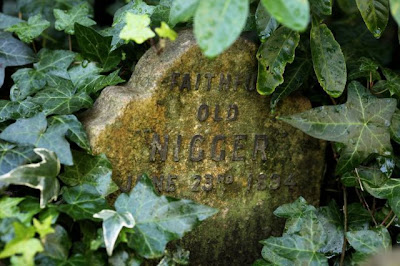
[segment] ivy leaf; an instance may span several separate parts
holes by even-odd
[[[85,91],[78,92],[76,87],[72,83],[70,80],[64,80],[62,79],[57,83],[60,84],[56,87],[49,87],[42,90],[35,95],[31,100],[33,102],[42,106],[42,110],[46,115],[57,114],[61,115],[73,113],[82,109],[92,107],[93,101],[89,95]]]
[[[198,44],[207,57],[215,57],[221,53],[231,45],[239,36],[246,23],[249,11],[249,5],[248,0],[223,0],[219,1],[209,0],[201,0],[196,11],[194,19],[194,33]]]
[[[355,62],[350,63],[348,69],[349,71],[348,80],[353,80],[361,78],[366,78],[369,82],[372,77],[372,81],[378,80],[382,79],[378,71],[379,65],[376,61],[366,57],[361,57]]]
[[[57,199],[59,188],[59,183],[57,179],[57,176],[60,171],[60,163],[56,156],[53,152],[41,148],[37,148],[33,151],[41,157],[41,161],[37,163],[33,163],[20,166],[9,172],[0,176],[0,181],[9,184],[22,185],[41,190],[40,199],[40,207],[44,208],[47,202]]]
[[[289,65],[285,72],[285,76],[284,83],[276,88],[275,92],[272,95],[270,105],[272,110],[274,110],[278,103],[280,101],[301,87],[301,86],[308,77],[310,72],[311,72],[312,64],[310,60],[305,58],[296,57],[293,63]]]
[[[350,204],[349,204],[347,209],[348,221],[348,229],[351,231],[355,231],[367,229],[369,228],[369,224],[371,221],[371,217],[369,212],[365,209],[361,203],[352,203]]]
[[[380,91],[384,91],[389,90],[391,96],[395,95],[399,97],[400,97],[400,75],[393,71],[389,69],[383,67],[382,71],[386,79],[387,80],[381,80],[377,82],[374,86],[374,90]]]
[[[310,4],[311,12],[318,16],[319,17],[328,16],[332,14],[332,0],[310,0]]]
[[[48,149],[54,151],[61,162],[66,165],[72,165],[72,157],[69,144],[64,137],[69,128],[64,124],[55,124],[48,126],[44,113],[40,113],[31,118],[25,119],[20,119],[6,128],[0,135],[0,139],[24,145],[32,145],[36,147]]]
[[[198,0],[176,0],[172,2],[172,4],[169,16],[169,23],[173,26],[180,22],[186,22],[190,20],[194,15],[200,1]]]
[[[56,18],[55,25],[56,30],[63,31],[68,34],[72,35],[75,34],[74,25],[75,23],[79,23],[81,25],[89,27],[97,23],[91,19],[90,11],[90,7],[88,3],[84,2],[83,4],[74,6],[68,11],[58,9],[54,9],[53,13],[55,18]]]
[[[60,86],[59,85],[60,78],[65,79],[69,79],[67,69],[74,59],[75,55],[73,52],[64,50],[50,50],[45,48],[40,50],[38,54],[39,62],[34,64],[33,69],[24,68],[19,70],[12,75],[12,77],[15,83],[10,92],[10,98],[14,101],[24,100],[28,96],[32,95],[42,89],[47,85],[54,87]]]
[[[261,1],[258,5],[255,15],[256,22],[256,26],[259,38],[262,40],[260,41],[264,41],[269,37],[270,37],[273,32],[278,28],[279,24],[274,17],[271,16],[265,8]]]
[[[142,263],[142,261],[133,255],[132,252],[128,252],[124,250],[119,250],[115,253],[114,253],[112,257],[110,257],[108,261],[111,266],[129,265],[132,266],[140,266]]]
[[[119,213],[115,211],[111,210],[102,210],[102,211],[93,215],[94,218],[98,218],[103,220],[102,229],[103,227],[104,240],[108,256],[112,256],[113,250],[117,239],[119,234],[123,227],[132,228],[135,226],[135,220],[130,212]]]
[[[261,0],[262,3],[270,14],[279,22],[289,28],[296,31],[303,31],[306,29],[310,19],[310,9],[309,2],[304,0]]]
[[[368,230],[363,230],[346,232],[346,237],[350,244],[355,250],[364,254],[376,254],[383,251],[390,249],[391,245],[391,238],[389,233],[385,227],[381,226],[376,228]]]
[[[4,197],[0,199],[0,219],[8,218],[17,216],[17,215],[19,211],[18,205],[22,200],[23,202],[24,198],[18,198]]]
[[[75,87],[77,87],[79,92],[83,91],[89,94],[93,94],[99,91],[105,87],[118,84],[125,81],[118,76],[119,70],[117,70],[106,76],[99,73],[103,72],[101,68],[97,67],[95,63],[92,62],[85,66],[81,64],[73,67],[69,69],[69,75],[71,80]]]
[[[14,239],[7,243],[3,251],[0,252],[0,259],[1,259],[13,256],[11,259],[11,263],[14,265],[21,265],[34,266],[34,257],[36,253],[43,251],[43,248],[40,241],[32,236],[36,233],[33,227],[28,228],[23,225],[19,223],[13,223],[15,234]],[[18,254],[23,254],[20,256],[14,256]]]
[[[54,228],[54,232],[45,236],[43,241],[44,249],[43,255],[57,260],[61,260],[64,261],[68,259],[69,250],[70,250],[72,244],[67,232],[63,227],[57,224]]]
[[[400,0],[390,0],[390,7],[391,13],[393,17],[399,26],[400,24]]]
[[[189,200],[179,200],[164,196],[158,196],[155,191],[152,181],[144,174],[129,195],[125,194],[121,194],[117,199],[115,203],[116,212],[122,213],[127,212],[131,213],[136,222],[135,229],[128,236],[128,246],[132,248],[141,256],[148,258],[154,258],[161,257],[168,242],[182,237],[187,232],[193,229],[195,225],[216,213],[215,209],[202,205],[197,204]]]
[[[300,39],[300,34],[285,27],[282,27],[273,32],[271,36],[261,45],[257,53],[258,65],[258,69],[257,90],[262,95],[268,95],[272,94],[277,86],[284,82],[283,75],[287,63],[292,63],[294,59],[295,51]]]
[[[42,18],[41,14],[39,14],[29,18],[27,22],[21,22],[17,24],[12,25],[12,26],[7,28],[6,31],[12,32],[16,33],[20,40],[21,40],[26,43],[30,43],[37,37],[46,29],[50,26],[50,22]]]
[[[4,72],[6,67],[11,66],[16,66],[25,65],[34,62],[35,56],[32,50],[22,42],[12,37],[10,33],[0,31],[0,87],[2,87],[4,80]]]
[[[105,197],[114,192],[118,189],[117,185],[113,182],[111,178],[112,172],[112,166],[111,164],[104,154],[96,156],[92,156],[84,152],[73,151],[74,165],[65,167],[65,171],[60,175],[60,179],[69,186],[73,186],[87,184],[92,185],[97,191],[99,195]]]
[[[66,203],[58,206],[59,211],[63,212],[67,214],[75,220],[82,220],[87,219],[94,220],[93,215],[99,212],[104,209],[108,209],[108,205],[106,200],[98,192],[96,188],[92,186],[87,184],[77,186],[69,188],[64,187],[62,193],[63,198]]]
[[[52,218],[53,217],[49,216],[47,218],[42,221],[40,221],[35,218],[33,218],[33,224],[35,228],[37,233],[39,234],[41,239],[44,240],[46,236],[55,232],[55,230],[51,227],[52,223]]]
[[[342,94],[345,88],[347,75],[345,59],[339,44],[336,41],[332,33],[325,24],[316,25],[313,23],[310,35],[311,35],[311,44],[310,42],[314,69],[319,82],[322,88],[331,96],[337,98]]]
[[[155,28],[155,31],[159,37],[163,38],[167,38],[173,41],[177,38],[178,34],[168,26],[169,25],[164,22],[161,22],[161,27],[157,28]]]
[[[346,14],[351,15],[349,14],[354,14],[359,12],[357,6],[356,1],[354,0],[337,0],[338,5],[341,10],[342,11]]]
[[[390,154],[392,148],[390,142],[389,126],[393,114],[396,109],[396,100],[392,98],[386,98],[380,99],[375,97],[359,83],[354,81],[348,85],[348,99],[346,104],[334,106],[324,106],[312,109],[308,111],[288,117],[279,118],[282,120],[310,135],[317,138],[341,143],[345,145],[342,151],[336,170],[337,174],[342,174],[351,170],[358,165],[372,153],[384,155]]]
[[[150,19],[148,15],[138,15],[128,12],[125,18],[126,24],[123,28],[120,33],[120,38],[127,41],[132,40],[139,44],[141,44],[148,39],[152,38],[156,35],[149,26],[150,24]]]
[[[75,22],[75,30],[77,41],[81,51],[82,55],[90,60],[95,61],[100,63],[104,71],[108,71],[114,68],[118,65],[121,60],[121,52],[116,50],[112,51],[111,46],[112,37],[105,37],[100,34],[93,29],[81,25]]]
[[[146,15],[150,16],[153,14],[155,7],[148,5],[142,0],[129,1],[131,2],[120,8],[115,12],[112,27],[111,27],[103,31],[105,36],[111,36],[112,38],[111,44],[112,48],[111,50],[115,50],[124,43],[119,36],[121,31],[126,24],[125,19],[127,12],[132,13],[138,15]]]
[[[389,16],[389,0],[356,0],[357,6],[366,25],[369,30],[373,34],[375,38],[379,38],[385,29],[388,22]]]
[[[398,143],[400,143],[400,111],[398,108],[393,115],[391,124],[390,128],[391,138]]]
[[[65,125],[68,129],[66,136],[69,140],[75,143],[80,147],[84,149],[88,152],[90,152],[90,145],[86,132],[83,127],[80,121],[73,115],[62,115],[58,116],[53,116],[48,119],[50,125]]]
[[[19,102],[16,101],[0,100],[0,122],[3,122],[9,120],[16,120],[20,118],[27,118],[31,117],[36,114],[40,111],[40,106],[37,104],[31,101],[31,99],[26,99],[26,100]]]
[[[11,16],[1,13],[0,14],[0,29],[5,29],[10,27],[21,22],[23,22],[24,21],[16,17]]]
[[[297,234],[285,234],[281,237],[271,237],[260,242],[264,245],[262,251],[262,255],[264,259],[278,265],[291,265],[295,264],[314,265],[328,265],[327,259],[319,250],[324,246],[327,236],[325,233],[324,228],[317,218],[316,214],[313,212],[306,212],[302,224],[302,230]]]
[[[154,7],[154,11],[151,15],[151,20],[152,26],[157,25],[161,25],[159,24],[163,21],[168,21],[170,13],[171,8],[173,3],[173,0],[160,0],[158,4]]]

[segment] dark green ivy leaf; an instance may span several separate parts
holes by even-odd
[[[28,96],[32,95],[42,89],[47,85],[54,87],[59,86],[59,82],[63,79],[69,79],[67,69],[74,59],[75,55],[73,52],[64,50],[50,50],[45,48],[40,50],[38,54],[39,62],[34,64],[34,67],[30,69],[26,68],[19,70],[12,75],[12,77],[15,83],[10,92],[10,98],[14,101],[24,100]]]
[[[20,118],[28,118],[34,115],[40,111],[40,106],[37,104],[31,101],[31,99],[27,99],[25,100],[20,102],[14,101],[0,100],[0,122],[3,122],[9,120],[16,120]]]
[[[257,30],[259,37],[261,41],[265,41],[268,37],[270,37],[273,32],[278,28],[279,24],[274,17],[271,16],[265,8],[261,1],[258,5],[255,15]]]
[[[249,5],[248,0],[222,0],[218,1],[210,0],[201,0],[197,8],[194,19],[194,33],[198,44],[207,57],[215,57],[221,53],[231,45],[239,36],[244,26],[245,26],[249,10]]]
[[[391,138],[398,143],[400,143],[400,111],[398,108],[393,115],[391,124],[390,128]]]
[[[117,199],[115,203],[116,211],[120,213],[129,212],[131,213],[136,222],[136,226],[128,236],[128,246],[134,249],[137,254],[146,258],[157,258],[162,256],[167,243],[172,240],[180,238],[187,232],[193,229],[195,225],[216,213],[215,209],[202,205],[197,204],[189,200],[179,200],[164,196],[158,196],[155,191],[152,182],[145,174],[141,178],[129,195],[125,194],[121,194]]]
[[[104,197],[99,194],[96,188],[92,186],[87,184],[76,186],[71,188],[63,187],[62,193],[63,199],[66,203],[58,206],[59,211],[66,213],[70,216],[75,220],[82,220],[86,219],[95,220],[93,217],[94,214],[99,212],[104,209],[109,209],[107,202]]]
[[[22,185],[41,190],[40,203],[41,208],[44,208],[47,202],[57,198],[60,186],[57,177],[60,171],[60,163],[55,153],[42,148],[37,148],[33,151],[42,158],[39,163],[33,163],[25,165],[22,165],[5,174],[0,176],[0,181],[9,184]]]
[[[381,226],[376,228],[368,230],[352,231],[346,232],[346,237],[350,244],[355,250],[364,254],[376,254],[383,251],[387,250],[391,248],[391,238],[389,233],[385,227]]]
[[[306,58],[296,57],[293,63],[288,66],[286,71],[284,75],[284,83],[277,87],[271,98],[270,106],[272,110],[275,108],[279,101],[280,101],[289,95],[293,92],[300,88],[303,83],[308,77],[312,67],[312,62]]]
[[[48,127],[45,115],[42,112],[33,117],[26,119],[20,119],[6,128],[0,135],[0,138],[7,141],[24,145],[32,145],[36,147],[44,148],[55,151],[62,164],[72,165],[72,157],[68,141],[66,141],[65,136],[69,128],[67,124],[53,124]]]
[[[348,87],[348,99],[346,104],[334,106],[324,106],[315,108],[305,112],[288,117],[280,118],[284,121],[314,137],[330,141],[339,142],[345,145],[341,152],[341,155],[336,170],[337,174],[342,174],[356,167],[371,154],[376,153],[376,154],[387,155],[391,153],[392,149],[390,142],[389,126],[397,103],[395,99],[389,98],[380,99],[375,97],[358,82],[351,82]]]
[[[382,71],[386,79],[387,80],[382,80],[377,82],[374,86],[374,90],[380,91],[381,92],[389,90],[391,96],[395,95],[400,98],[400,75],[393,71],[389,69],[383,67]]]
[[[113,182],[111,178],[112,172],[112,168],[111,164],[108,160],[104,154],[96,156],[90,155],[84,152],[73,151],[74,165],[65,167],[65,171],[60,175],[60,179],[69,186],[74,186],[78,185],[87,184],[92,185],[98,192],[98,194],[104,197],[114,192],[118,189],[117,185]]]
[[[310,0],[310,4],[311,12],[315,15],[319,17],[328,16],[332,14],[332,0]]]
[[[389,16],[389,0],[356,0],[357,6],[368,29],[373,34],[375,38],[379,38],[385,29],[388,22]]]
[[[57,87],[48,87],[35,94],[31,101],[42,106],[42,111],[47,115],[56,114],[63,115],[67,114],[71,114],[84,108],[88,108],[92,106],[93,101],[89,95],[84,91],[78,92],[78,89],[74,86],[70,80],[60,79]]]
[[[69,140],[75,143],[80,147],[84,149],[88,152],[90,152],[90,145],[86,132],[83,127],[80,121],[73,115],[62,115],[58,116],[53,116],[48,119],[50,125],[65,125],[68,129],[66,136]]]
[[[54,9],[53,11],[55,19],[56,17],[55,26],[56,30],[63,31],[68,34],[75,35],[74,26],[75,23],[79,23],[81,25],[89,27],[97,23],[91,19],[89,3],[85,2],[80,5],[76,5],[71,9],[67,11],[66,10]]]
[[[310,35],[311,43],[310,41],[313,64],[316,75],[321,86],[330,96],[337,98],[342,94],[345,88],[346,84],[347,75],[345,59],[339,44],[336,41],[332,33],[325,24],[321,24],[317,25],[313,23]]]
[[[5,29],[21,22],[23,22],[24,21],[16,17],[11,16],[1,13],[0,14],[0,29]]]
[[[295,51],[300,39],[300,34],[285,27],[282,27],[273,32],[271,36],[261,45],[257,53],[258,65],[258,70],[257,89],[260,94],[264,95],[268,95],[272,94],[277,86],[284,82],[283,75],[287,63],[292,63],[294,59]]]
[[[26,43],[30,43],[31,42],[37,37],[46,29],[50,26],[50,22],[44,19],[41,18],[43,17],[39,14],[29,18],[27,22],[21,22],[10,27],[5,30],[7,31],[16,33],[20,40],[21,40]]]
[[[81,25],[75,22],[75,30],[76,36],[82,55],[86,58],[90,60],[95,61],[100,63],[104,71],[108,71],[114,68],[118,65],[121,60],[121,53],[117,50],[111,51],[112,46],[111,45],[112,37],[105,37],[103,36],[93,29]]]
[[[353,80],[361,78],[365,78],[369,82],[372,78],[372,81],[380,80],[382,78],[381,77],[378,71],[379,65],[376,61],[366,57],[362,57],[357,60],[358,61],[353,62],[352,59],[348,65],[349,74],[348,76],[348,80]]]
[[[118,76],[119,70],[117,70],[106,76],[99,73],[103,72],[101,68],[97,67],[95,63],[91,62],[85,66],[81,64],[77,66],[73,67],[69,70],[69,74],[72,82],[74,86],[78,88],[78,91],[82,91],[88,94],[92,94],[97,92],[104,88],[104,87],[118,84],[125,81]]]
[[[11,66],[16,66],[25,65],[34,62],[35,56],[32,50],[22,42],[12,37],[10,33],[0,31],[0,87],[2,87],[4,80],[4,72],[6,67]]]
[[[180,22],[186,22],[190,20],[194,15],[200,1],[198,0],[176,0],[174,1],[173,1],[169,16],[169,23],[173,26]]]
[[[31,163],[39,158],[33,151],[33,147],[29,146],[17,146],[13,144],[0,140],[0,175],[7,173],[12,170],[18,166],[25,164]]]

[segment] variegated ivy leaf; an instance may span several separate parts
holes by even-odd
[[[376,98],[364,87],[359,83],[354,81],[348,85],[348,98],[346,104],[334,106],[321,106],[302,113],[280,118],[282,120],[310,135],[317,138],[341,143],[345,145],[341,152],[336,171],[338,175],[352,170],[365,160],[371,154],[376,154],[387,155],[391,153],[392,149],[389,130],[391,120],[396,108],[397,101],[392,98]]]
[[[163,195],[159,197],[156,193],[151,180],[145,175],[143,175],[133,190],[129,194],[122,194],[116,199],[115,206],[117,212],[121,213],[130,212],[137,223],[133,231],[129,231],[128,238],[128,246],[134,249],[137,254],[146,258],[158,258],[162,256],[168,242],[180,238],[187,232],[191,230],[201,221],[215,214],[218,210],[202,205],[198,204],[192,201],[183,199],[179,200],[168,197]]]
[[[9,143],[5,141],[0,140],[0,175],[4,174],[10,171],[20,165],[30,163],[39,158],[37,156],[33,151],[33,146],[21,146],[23,145],[18,146],[14,144]]]
[[[400,24],[400,0],[390,0],[390,10],[393,17],[399,26]]]
[[[58,9],[54,9],[53,13],[56,20],[55,24],[55,28],[60,31],[65,31],[65,33],[73,35],[75,34],[74,27],[74,23],[78,23],[84,26],[91,26],[97,23],[91,19],[89,3],[85,2],[81,4],[73,6],[70,10],[67,11]]]
[[[282,27],[273,32],[271,36],[261,45],[257,53],[258,65],[258,70],[257,89],[260,94],[264,95],[268,95],[272,94],[277,86],[284,82],[283,75],[287,63],[292,63],[294,59],[295,51],[300,39],[300,34],[285,27]]]
[[[72,165],[72,156],[69,143],[65,138],[65,136],[70,127],[66,124],[54,123],[48,126],[44,113],[40,113],[31,118],[18,120],[14,123],[10,125],[0,134],[0,138],[7,141],[24,145],[30,145],[55,151],[62,164]]]
[[[22,185],[41,190],[40,191],[40,207],[44,208],[49,201],[57,199],[60,186],[57,177],[60,171],[60,163],[54,152],[41,148],[37,148],[33,151],[41,157],[41,161],[37,163],[33,163],[20,166],[5,174],[0,176],[0,181],[9,184]]]
[[[80,91],[74,86],[70,80],[59,79],[57,87],[48,87],[42,90],[35,95],[31,100],[33,102],[37,104],[41,105],[43,111],[46,115],[57,114],[62,115],[71,114],[84,108],[88,108],[92,106],[93,101],[89,95],[84,91]]]
[[[0,14],[0,29],[2,30],[10,27],[21,22],[23,22],[24,21],[16,17],[11,16],[1,13]]]
[[[194,15],[197,7],[200,1],[198,0],[176,0],[172,2],[172,4],[169,16],[169,21],[172,25],[173,26],[180,22],[185,22],[190,20]]]
[[[59,85],[60,78],[65,79],[69,79],[67,69],[74,59],[75,55],[73,52],[64,50],[50,50],[45,48],[40,50],[38,54],[39,62],[34,64],[34,68],[28,68],[20,69],[13,74],[12,77],[15,83],[10,92],[10,98],[14,101],[24,100],[28,96],[32,95],[42,89],[47,85],[54,87],[60,86]]]
[[[37,15],[30,17],[27,22],[21,22],[10,27],[5,30],[7,31],[16,33],[20,40],[21,40],[26,43],[30,43],[31,42],[37,37],[46,29],[50,26],[50,22],[42,18],[41,14],[37,14]]]
[[[273,32],[278,28],[279,24],[274,17],[271,16],[265,8],[261,1],[258,5],[255,15],[257,32],[261,40],[261,41],[265,41],[268,37],[270,37]]]
[[[123,227],[132,228],[135,226],[135,220],[130,212],[119,213],[113,210],[102,210],[102,211],[93,215],[94,218],[98,218],[103,220],[103,226],[102,224],[103,230],[104,240],[108,256],[112,256],[113,250],[117,239],[119,234]]]
[[[373,34],[375,38],[379,38],[385,29],[388,22],[389,16],[389,0],[356,0],[357,6],[366,25],[369,30]]]

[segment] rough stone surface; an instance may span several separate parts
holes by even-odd
[[[114,165],[113,178],[122,187],[127,187],[129,177],[133,178],[132,187],[138,175],[144,172],[155,179],[161,193],[180,198],[186,198],[220,209],[219,213],[202,224],[178,243],[191,251],[191,265],[247,265],[259,258],[262,246],[259,241],[271,235],[280,235],[284,222],[271,214],[277,206],[294,200],[301,195],[313,204],[318,204],[324,165],[324,143],[307,136],[298,130],[275,119],[276,115],[285,115],[303,111],[312,107],[307,99],[300,96],[287,98],[279,107],[275,114],[269,113],[269,98],[259,95],[255,89],[255,84],[257,62],[255,57],[257,46],[242,37],[227,51],[212,61],[202,55],[191,32],[183,30],[175,42],[168,44],[159,56],[152,48],[140,59],[130,80],[124,87],[109,87],[104,90],[92,109],[84,116],[83,121],[95,153],[105,153]],[[163,150],[168,135],[168,150],[163,161]],[[226,82],[231,77],[230,85],[221,85],[221,75]],[[181,135],[181,143],[177,146],[177,135]],[[206,104],[209,109],[209,117],[206,116]],[[202,104],[202,108],[199,117],[199,108]],[[216,76],[212,80],[209,74]],[[159,142],[154,134],[159,136]]]

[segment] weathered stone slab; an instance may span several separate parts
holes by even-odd
[[[298,130],[275,119],[275,115],[285,115],[303,111],[311,107],[308,100],[300,96],[289,98],[283,102],[274,115],[269,113],[269,98],[259,95],[255,89],[257,61],[255,57],[257,46],[251,41],[241,38],[227,51],[215,59],[209,60],[202,55],[190,31],[182,31],[175,42],[168,44],[159,56],[154,49],[150,49],[139,61],[130,81],[123,87],[109,87],[104,90],[94,106],[83,119],[94,152],[106,154],[113,164],[115,181],[123,187],[127,186],[129,178],[133,178],[132,186],[137,177],[144,172],[150,175],[159,191],[180,198],[187,198],[220,209],[219,214],[206,221],[179,243],[191,251],[191,261],[193,265],[242,265],[251,263],[260,256],[261,246],[258,241],[281,232],[283,225],[282,221],[274,217],[272,213],[277,206],[294,200],[301,195],[311,203],[318,204],[320,187],[324,164],[324,143],[309,137]]]

